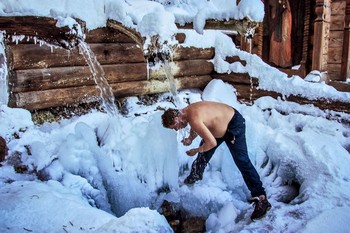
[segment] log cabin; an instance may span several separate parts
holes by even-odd
[[[264,22],[258,23],[246,19],[238,21],[234,20],[224,21],[208,20],[204,29],[231,30],[239,31],[232,38],[238,48],[255,54],[271,65],[290,75],[298,75],[302,78],[312,70],[319,70],[327,73],[327,82],[338,90],[350,92],[349,84],[345,82],[349,75],[349,36],[350,0],[264,0],[265,10]],[[10,95],[8,106],[19,107],[33,111],[65,106],[75,106],[83,103],[98,102],[99,93],[88,66],[78,48],[78,38],[67,28],[56,28],[54,19],[43,17],[0,17],[0,30],[6,32],[5,39],[6,57]],[[105,27],[85,32],[85,40],[102,66],[107,80],[117,98],[168,92],[168,85],[163,72],[147,69],[152,56],[143,53],[142,47],[143,39],[140,34],[110,19]],[[258,89],[258,80],[243,73],[218,74],[209,60],[214,57],[214,49],[185,48],[180,46],[174,50],[172,70],[178,90],[192,88],[204,88],[212,78],[218,78],[234,85],[238,92],[238,100],[248,102],[266,95],[277,97],[281,94]],[[322,99],[318,100],[310,100],[297,96],[290,96],[286,99],[305,104],[313,104],[321,108],[350,113],[350,104]],[[256,30],[252,40],[245,40],[247,27]],[[16,33],[32,39],[17,41],[12,38]],[[49,46],[34,43],[32,38],[44,40],[52,45]],[[179,33],[176,37],[180,44],[184,42],[184,35]],[[244,64],[238,57],[229,57],[228,62],[238,61]],[[178,28],[194,28],[191,24],[178,25]],[[277,54],[272,52],[277,48],[283,52]],[[85,22],[77,20],[83,29]]]

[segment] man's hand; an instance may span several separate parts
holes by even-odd
[[[191,145],[192,141],[190,138],[185,138],[181,141],[184,146],[188,146]]]
[[[198,149],[196,148],[192,149],[191,149],[187,151],[186,150],[186,154],[189,156],[193,156],[198,153]]]

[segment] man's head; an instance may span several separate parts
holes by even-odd
[[[180,115],[180,111],[177,109],[170,108],[166,110],[165,110],[162,116],[162,123],[165,128],[171,128],[171,130],[176,122],[175,121],[175,119]]]

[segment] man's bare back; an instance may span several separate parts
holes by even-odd
[[[194,130],[198,133],[200,133],[196,131],[196,125],[201,122],[208,128],[211,133],[215,138],[219,138],[223,137],[226,132],[228,125],[234,114],[234,109],[226,104],[216,102],[206,101],[200,101],[202,102],[197,102],[190,105],[183,109],[182,111],[185,115],[188,122]]]

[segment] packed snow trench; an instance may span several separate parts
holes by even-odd
[[[160,118],[164,108],[173,107],[172,95],[165,93],[147,102],[136,97],[127,98],[125,107],[128,113],[112,118],[105,113],[97,111],[52,123],[34,124],[28,111],[1,105],[0,112],[1,129],[0,134],[7,142],[8,154],[0,169],[0,226],[1,232],[174,232],[159,208],[165,200],[182,209],[189,216],[199,216],[205,219],[205,232],[347,232],[350,218],[350,155],[350,127],[333,120],[328,120],[326,116],[334,113],[322,111],[318,108],[266,97],[259,98],[252,106],[237,102],[233,86],[214,79],[202,92],[198,90],[183,90],[178,93],[183,106],[203,99],[227,103],[237,109],[246,119],[246,134],[250,158],[260,175],[272,208],[263,219],[253,222],[249,218],[253,208],[247,201],[250,194],[225,144],[219,147],[206,169],[202,180],[191,186],[184,185],[183,180],[187,176],[194,157],[185,155],[187,148],[180,141],[188,132],[184,130],[177,132],[162,127]],[[192,147],[200,143],[197,137]]]

